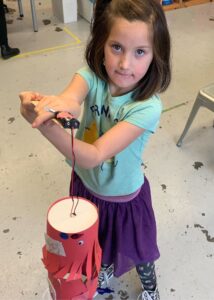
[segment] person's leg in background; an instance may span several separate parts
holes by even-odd
[[[3,2],[3,0],[0,0],[0,39],[1,55],[3,59],[7,59],[14,56],[19,54],[20,52],[18,48],[11,48],[8,43],[7,31],[7,27],[5,15],[5,10]]]

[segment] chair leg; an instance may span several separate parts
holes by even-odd
[[[192,123],[194,119],[194,118],[198,111],[201,105],[201,102],[199,94],[198,95],[195,102],[193,106],[190,114],[184,129],[176,145],[179,147],[181,147],[183,139],[184,138]]]
[[[32,15],[33,27],[35,32],[38,32],[38,25],[36,12],[35,5],[35,0],[30,0],[31,8]]]
[[[33,27],[35,32],[39,31],[38,30],[38,25],[36,12],[35,5],[35,0],[30,0],[31,9],[32,17]],[[18,0],[18,4],[19,12],[20,17],[23,17],[24,16],[23,11],[22,0]]]
[[[20,17],[24,17],[23,11],[22,0],[18,0],[18,4],[19,12]]]

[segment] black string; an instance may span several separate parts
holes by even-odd
[[[75,203],[73,195],[74,189],[74,175],[75,161],[74,144],[74,139],[73,128],[71,128],[71,140],[72,156],[72,167],[71,184],[71,194],[72,202],[72,206],[70,214],[71,218],[72,216],[76,216],[76,209],[78,205],[79,201],[78,195],[77,198],[77,202],[75,206],[74,205]],[[74,212],[73,210],[74,208]]]

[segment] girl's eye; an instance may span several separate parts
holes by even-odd
[[[121,46],[117,44],[113,44],[115,45],[112,45],[112,49],[116,52],[120,52],[121,50]]]
[[[136,55],[139,56],[143,56],[145,54],[144,50],[140,49],[137,49],[136,51]]]
[[[83,240],[79,240],[81,241],[78,241],[78,243],[80,246],[84,245],[84,241]]]

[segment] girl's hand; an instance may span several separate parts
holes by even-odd
[[[30,91],[24,91],[26,92],[21,92],[19,95],[21,102],[20,107],[20,111],[22,115],[28,122],[32,124],[37,116],[36,112],[35,111],[35,103],[40,100],[43,96],[38,93]]]
[[[55,117],[55,113],[64,111],[69,112],[69,111],[71,108],[60,96],[50,95],[42,97],[35,107],[35,112],[37,113],[37,117],[33,123],[32,126],[36,128],[40,126],[43,123],[49,120],[50,119]]]
[[[21,105],[20,110],[23,117],[30,123],[31,123],[33,128],[38,128],[41,124],[46,123],[56,115],[45,110],[37,109],[37,105],[46,97],[38,93],[30,91],[26,91],[21,93],[20,94],[19,96],[21,101]]]
[[[75,117],[79,117],[81,109],[80,105],[76,102],[69,99],[69,100],[63,97],[62,95],[58,96],[51,95],[49,96],[44,96],[40,98],[34,109],[37,115],[32,125],[32,127],[37,128],[42,124],[50,119],[55,117],[55,113],[58,112],[69,112]]]
[[[63,97],[55,96],[45,96],[35,92],[27,91],[28,92],[23,92],[19,95],[21,102],[21,113],[26,120],[31,123],[33,128],[38,128],[41,124],[48,123],[46,122],[55,117],[55,112],[65,112],[63,111],[69,112],[74,110],[76,114],[80,112],[80,105],[74,102],[68,103]],[[51,113],[50,109],[53,111]]]

